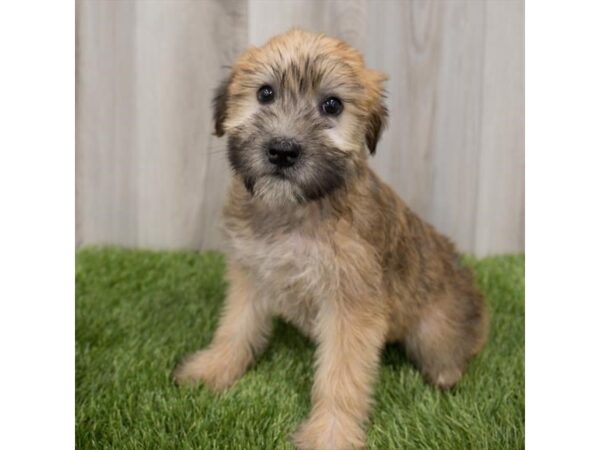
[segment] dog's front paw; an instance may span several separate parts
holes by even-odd
[[[332,414],[312,414],[298,429],[291,437],[293,444],[300,450],[348,450],[363,449],[365,445],[365,434],[361,426],[344,417],[336,416]]]
[[[214,391],[221,391],[229,387],[235,382],[237,378],[227,366],[227,362],[212,350],[209,349],[200,351],[189,356],[180,363],[173,372],[172,376],[175,382],[180,385],[193,385],[201,383]]]

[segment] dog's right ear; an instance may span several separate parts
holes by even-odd
[[[213,117],[215,125],[215,129],[214,134],[219,137],[223,136],[225,132],[223,126],[225,120],[227,115],[227,110],[228,90],[231,80],[231,76],[222,81],[216,90],[213,99]]]

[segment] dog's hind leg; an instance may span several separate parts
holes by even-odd
[[[454,299],[446,297],[424,309],[420,319],[407,335],[405,341],[406,350],[410,358],[414,361],[425,377],[427,381],[443,389],[449,389],[458,382],[465,370],[468,362],[482,347],[485,341],[487,333],[487,314],[481,299],[477,294],[463,302],[457,303]]]

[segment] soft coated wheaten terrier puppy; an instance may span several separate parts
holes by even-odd
[[[487,331],[487,316],[482,297],[474,286],[471,271],[462,265],[451,242],[411,212],[402,200],[368,167],[367,158],[374,152],[387,115],[383,100],[384,74],[366,68],[360,54],[341,40],[295,29],[271,39],[264,47],[248,49],[234,65],[230,76],[218,90],[214,103],[217,136],[228,135],[228,155],[234,174],[224,212],[227,241],[229,290],[221,322],[210,347],[188,357],[173,373],[177,382],[188,383],[200,382],[217,391],[228,387],[243,375],[267,344],[273,317],[278,315],[295,325],[316,343],[316,371],[312,395],[312,412],[292,437],[296,447],[303,449],[350,449],[365,446],[365,429],[382,348],[386,342],[401,342],[429,382],[446,389],[458,382],[469,360],[483,347]]]

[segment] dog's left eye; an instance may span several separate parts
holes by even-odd
[[[337,116],[341,113],[343,109],[343,105],[340,99],[336,97],[330,97],[326,99],[321,103],[321,109],[324,114],[332,116]]]

